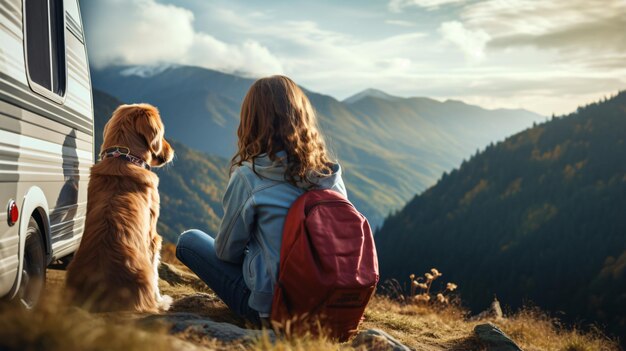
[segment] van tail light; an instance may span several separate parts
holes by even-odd
[[[14,200],[9,201],[8,212],[8,222],[9,226],[13,225],[18,221],[19,217],[19,212],[18,207]]]

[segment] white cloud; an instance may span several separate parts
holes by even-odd
[[[384,59],[377,62],[379,67],[383,70],[381,74],[388,72],[396,73],[405,72],[409,72],[411,68],[412,64],[411,60],[407,58],[398,57],[396,58]]]
[[[310,90],[343,98],[371,86],[399,96],[427,96],[440,99],[453,98],[482,104],[489,107],[523,107],[546,114],[571,112],[576,106],[626,87],[626,52],[623,32],[626,2],[622,0],[603,0],[603,8],[581,0],[559,1],[496,0],[456,2],[458,6],[448,1],[405,1],[401,4],[429,9],[448,4],[456,10],[436,12],[416,11],[408,17],[391,18],[389,13],[380,11],[350,16],[337,10],[337,6],[312,3],[305,17],[300,16],[302,10],[280,2],[264,3],[233,1],[175,0],[178,6],[162,5],[173,0],[96,1],[86,0],[91,16],[84,16],[87,31],[101,34],[99,40],[89,34],[90,53],[93,64],[132,63],[141,64],[166,62],[197,65],[234,73],[249,72],[256,76],[282,72]],[[363,5],[358,11],[374,11]],[[583,27],[584,22],[597,25]]]
[[[196,33],[194,36],[194,41],[192,46],[188,53],[182,58],[180,63],[207,67],[227,72],[235,72],[260,76],[282,73],[283,69],[281,64],[277,58],[265,47],[260,44],[256,41],[248,40],[239,45],[234,45],[223,42],[210,35],[203,33]]]
[[[571,72],[569,61],[552,65],[555,55],[527,47],[487,51],[491,39],[499,34],[464,17],[448,16],[448,25],[434,24],[431,32],[419,22],[420,32],[411,27],[386,26],[393,32],[385,35],[369,35],[361,36],[325,25],[324,19],[311,15],[309,20],[294,20],[292,16],[286,16],[274,8],[263,16],[251,16],[249,12],[228,9],[225,5],[208,5],[206,21],[217,27],[229,28],[235,37],[249,36],[267,44],[269,49],[279,57],[286,74],[309,89],[342,98],[369,87],[375,87],[400,96],[426,96],[443,99],[452,98],[482,103],[489,107],[524,107],[547,114],[569,112],[578,105],[588,101],[589,96],[600,96],[626,85],[626,79],[585,79],[586,71]],[[567,85],[559,88],[548,83],[573,76],[578,78],[568,80]],[[480,63],[480,65],[466,65],[467,61]],[[609,72],[596,77],[610,76]],[[383,15],[382,21],[390,20]]]
[[[550,1],[519,0],[515,1],[488,0],[467,5],[460,14],[466,26],[474,29],[479,28],[490,34],[493,39],[487,46],[495,49],[526,46],[542,49],[552,49],[565,52],[570,60],[575,52],[592,53],[600,58],[600,53],[625,53],[626,47],[626,0],[605,0],[598,4],[584,0]]]
[[[402,12],[405,8],[412,7],[417,7],[424,8],[428,10],[434,10],[444,5],[446,5],[465,2],[467,0],[390,0],[388,4],[388,9],[392,12]]]
[[[87,39],[98,45],[90,45],[90,60],[94,67],[101,67],[114,64],[142,64],[175,63],[195,65],[227,72],[235,72],[251,75],[262,75],[279,73],[283,71],[281,63],[267,48],[256,41],[249,39],[239,44],[231,44],[221,41],[208,33],[196,32],[193,26],[194,16],[191,11],[177,6],[158,3],[153,0],[111,0],[95,2],[88,7],[86,17],[90,20],[87,29]]]
[[[484,30],[469,30],[461,22],[455,21],[451,21],[442,23],[438,30],[444,39],[458,46],[468,59],[472,61],[480,61],[484,56],[485,44],[489,41],[490,37]]]
[[[87,39],[98,45],[90,45],[90,60],[96,66],[103,66],[114,63],[152,63],[164,61],[176,61],[192,46],[194,33],[192,25],[193,14],[188,10],[170,5],[158,4],[150,0],[136,0],[129,3],[119,0],[93,2],[87,15],[90,21],[87,27]]]
[[[405,27],[413,27],[417,25],[413,22],[401,20],[386,20],[385,23],[398,26]]]

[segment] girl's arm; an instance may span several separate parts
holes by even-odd
[[[215,239],[216,256],[222,260],[234,263],[239,263],[243,261],[245,247],[250,239],[254,221],[254,207],[252,193],[252,189],[237,167],[232,174],[222,201],[224,210],[224,214],[219,231]]]

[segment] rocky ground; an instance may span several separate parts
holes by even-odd
[[[375,297],[366,311],[365,320],[357,337],[346,343],[335,343],[324,338],[291,338],[277,337],[272,331],[252,329],[242,320],[230,312],[217,296],[190,272],[177,263],[170,250],[166,248],[160,272],[162,292],[175,298],[171,310],[166,313],[152,315],[129,313],[91,314],[74,307],[68,307],[63,301],[65,270],[49,270],[45,298],[35,311],[26,312],[11,305],[2,305],[0,319],[0,350],[240,350],[244,349],[265,350],[427,350],[552,350],[575,351],[598,350],[620,350],[617,344],[598,333],[590,334],[560,327],[557,322],[536,311],[525,310],[507,318],[491,312],[483,314],[477,318],[471,318],[459,307],[438,307],[432,304],[407,304],[381,297]]]

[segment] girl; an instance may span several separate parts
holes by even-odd
[[[339,164],[330,161],[322,136],[318,129],[316,116],[308,99],[301,89],[290,79],[284,76],[274,76],[257,80],[251,87],[244,99],[241,110],[241,118],[238,130],[238,150],[231,162],[231,175],[223,200],[224,214],[219,231],[214,238],[199,230],[192,229],[181,234],[177,246],[177,257],[203,280],[234,312],[259,326],[261,318],[269,318],[275,282],[278,276],[279,258],[284,221],[291,204],[309,188],[322,188],[333,189],[346,196]]]

